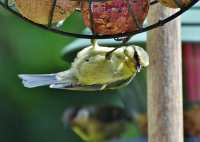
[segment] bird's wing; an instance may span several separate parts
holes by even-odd
[[[114,82],[113,82],[109,84],[108,84],[106,88],[110,89],[114,89],[121,88],[126,86],[132,81],[135,76],[134,74],[133,76],[127,79]]]
[[[64,84],[54,84],[50,85],[50,88],[57,89],[64,89],[69,90],[84,91],[95,91],[102,90],[102,87],[105,85],[95,85],[97,84],[93,85],[84,85],[76,84],[72,84],[68,85],[70,84],[66,84],[62,83]]]
[[[68,84],[62,83],[54,84],[50,85],[50,88],[59,89],[73,90],[82,91],[99,91],[111,89],[115,89],[123,87],[127,85],[131,82],[134,77],[134,76],[131,77],[125,80],[122,80],[114,82],[107,84],[99,84],[89,85],[73,84]]]

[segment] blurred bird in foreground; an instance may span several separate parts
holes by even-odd
[[[89,142],[107,142],[107,141],[120,138],[121,135],[126,132],[128,125],[133,125],[132,117],[131,114],[126,111],[123,108],[111,106],[102,106],[100,107],[80,107],[68,108],[64,113],[63,121],[65,125],[70,126],[76,134],[80,136],[84,141]]]
[[[50,88],[62,89],[75,90],[89,90],[91,91],[109,89],[116,89],[120,87],[124,86],[130,83],[130,82],[136,74],[136,73],[140,71],[141,67],[146,67],[149,63],[149,59],[148,55],[144,49],[140,47],[132,45],[130,46],[123,46],[116,49],[116,51],[114,47],[105,47],[99,46],[96,42],[95,45],[90,46],[83,49],[78,53],[70,69],[62,72],[51,74],[38,74],[34,75],[24,74],[18,76],[23,80],[24,86],[30,88],[41,86],[50,86]]]

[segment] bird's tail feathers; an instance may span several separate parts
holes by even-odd
[[[28,88],[32,88],[41,86],[45,86],[58,83],[58,81],[56,77],[56,74],[38,74],[36,75],[32,74],[34,75],[28,74],[23,74],[19,75],[19,78],[21,78],[24,86]]]

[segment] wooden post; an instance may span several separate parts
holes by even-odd
[[[182,94],[182,64],[181,49],[180,26],[180,19],[178,18],[162,27],[148,32],[148,37],[147,48],[150,58],[150,65],[148,69],[148,103],[148,134],[149,142],[183,142],[183,117]],[[176,10],[169,9],[157,4],[151,8],[148,19],[149,23],[154,23],[161,18],[161,19],[172,14]]]

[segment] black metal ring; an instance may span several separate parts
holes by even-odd
[[[192,0],[192,2],[186,7],[182,8],[178,11],[172,15],[166,18],[162,19],[155,23],[139,29],[133,32],[129,32],[117,34],[111,35],[103,35],[93,34],[91,35],[87,34],[83,34],[67,32],[62,30],[56,29],[50,26],[51,24],[51,22],[48,23],[50,23],[48,27],[48,24],[47,26],[35,23],[32,21],[24,17],[19,13],[12,9],[8,6],[8,0],[5,0],[5,2],[0,1],[0,5],[4,8],[8,10],[13,13],[13,14],[34,25],[41,28],[52,32],[58,34],[65,36],[70,36],[78,38],[93,39],[100,39],[117,38],[126,37],[130,37],[137,34],[149,31],[160,26],[162,26],[167,23],[176,18],[189,9],[199,1],[200,0]],[[50,14],[50,20],[54,19],[53,18],[53,14],[54,10],[53,8]],[[151,6],[152,5],[157,3],[157,0],[150,2]],[[55,9],[56,1],[56,0],[54,0],[53,6]]]
[[[56,8],[57,0],[52,0],[52,7],[49,14],[48,23],[48,28],[51,28],[53,19],[54,17],[53,18],[55,9]]]

